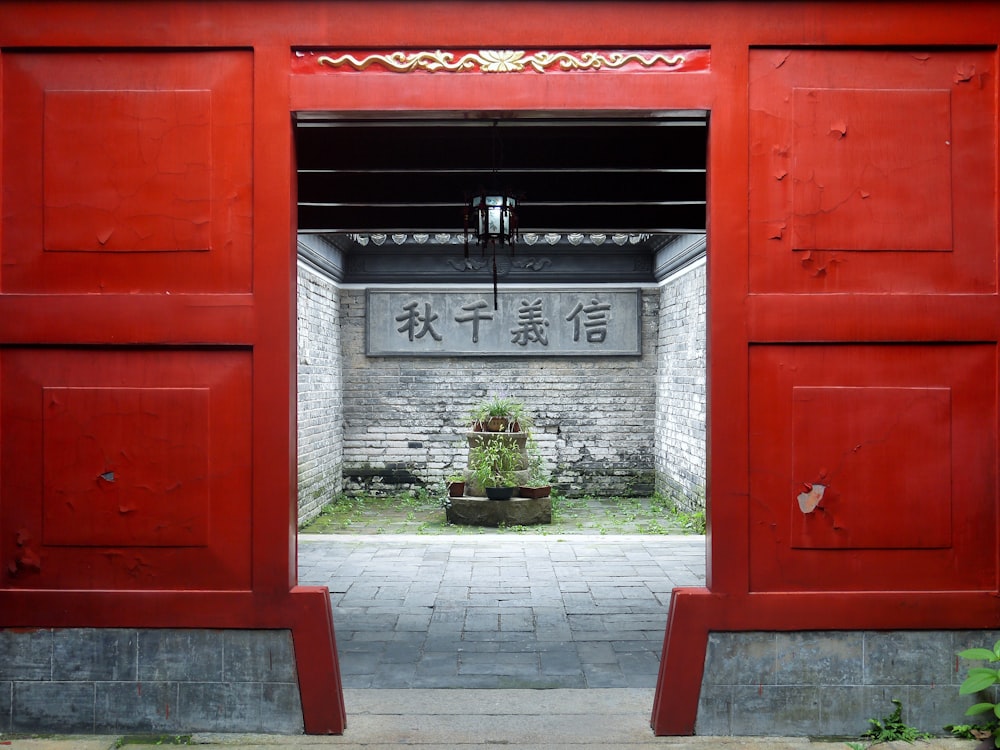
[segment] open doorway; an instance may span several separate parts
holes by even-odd
[[[578,117],[347,119],[316,114],[297,120],[296,136],[299,176],[299,440],[300,520],[317,512],[325,499],[340,492],[400,492],[418,487],[443,488],[445,478],[465,464],[463,424],[472,403],[492,392],[513,393],[536,414],[536,437],[553,468],[558,491],[571,497],[670,494],[695,512],[704,500],[706,114],[700,111],[624,117]],[[653,684],[667,601],[673,586],[701,584],[704,576],[704,542],[690,538],[671,546],[660,536],[629,550],[606,542],[564,554],[548,545],[471,540],[474,528],[447,553],[429,553],[425,540],[361,542],[322,556],[301,544],[300,581],[331,586],[341,649],[348,649],[346,631],[361,637],[341,660],[347,686],[404,687],[377,681],[378,666],[396,663],[395,677],[415,668],[413,642],[432,638],[435,626],[449,632],[450,654],[428,652],[422,668],[444,670],[423,686],[505,686],[512,674],[471,674],[446,685],[456,648],[490,655],[465,659],[495,662],[499,640],[532,656],[505,658],[506,668],[522,676],[519,686],[617,687]],[[495,180],[519,193],[521,242],[496,254],[498,292],[535,297],[540,290],[629,291],[637,296],[638,347],[635,353],[579,357],[537,348],[532,353],[456,352],[443,347],[373,357],[367,321],[374,291],[474,290],[486,300],[492,295],[492,260],[473,244],[466,258],[462,201]],[[590,674],[575,669],[567,652],[526,633],[547,629],[551,637],[582,626],[592,645],[571,650],[597,659]],[[413,590],[392,578],[416,570],[438,578],[447,591]],[[626,658],[610,644],[626,630],[636,637]],[[463,595],[497,602],[491,609],[460,608]],[[532,681],[527,663],[551,662]],[[554,660],[570,672],[551,681]],[[336,576],[317,569],[323,559],[336,566]],[[595,602],[593,588],[619,601]],[[447,567],[464,556],[467,566]]]

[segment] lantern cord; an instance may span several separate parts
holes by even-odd
[[[469,245],[468,241],[469,223],[469,203],[467,200],[464,211],[464,257],[467,261],[469,257]]]
[[[494,241],[493,246],[492,271],[494,299],[494,311],[498,310],[498,277],[496,259],[496,246]]]

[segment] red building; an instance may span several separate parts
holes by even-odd
[[[49,2],[0,2],[2,228],[0,265],[0,626],[28,638],[40,629],[81,629],[92,639],[124,629],[197,633],[291,632],[305,731],[338,733],[344,723],[331,613],[326,591],[298,587],[295,565],[294,325],[297,123],[324,118],[481,117],[656,117],[684,111],[707,119],[709,331],[709,578],[706,588],[675,591],[651,725],[661,735],[693,732],[708,632],[997,629],[998,625],[997,343],[1000,338],[997,274],[997,55],[1000,9],[995,2],[702,2]]]

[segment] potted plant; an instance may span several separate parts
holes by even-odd
[[[529,437],[526,447],[528,456],[527,478],[524,484],[519,487],[517,495],[527,498],[537,498],[548,497],[551,493],[550,476],[544,459],[535,440]]]
[[[463,475],[459,474],[452,474],[447,477],[446,481],[449,497],[460,497],[464,495],[465,491],[465,480]]]
[[[489,439],[482,439],[470,448],[470,467],[474,481],[482,487],[489,499],[511,499],[518,484],[516,473],[523,465],[523,455],[519,445],[515,440],[506,436],[496,436]]]
[[[528,432],[532,425],[532,418],[522,402],[509,396],[493,395],[476,405],[473,409],[470,416],[473,430],[484,432]]]

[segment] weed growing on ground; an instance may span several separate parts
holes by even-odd
[[[584,496],[568,497],[555,491],[552,496],[552,523],[548,525],[510,526],[495,531],[449,524],[444,510],[448,499],[422,487],[389,495],[380,495],[371,493],[341,494],[334,497],[323,507],[317,517],[301,527],[303,533],[419,534],[504,533],[547,535],[566,534],[668,534],[704,532],[704,515],[702,511],[685,513],[674,499],[660,495],[649,497],[600,497]]]
[[[116,748],[121,748],[127,745],[173,746],[190,745],[195,744],[192,740],[192,735],[128,735],[117,738],[115,745]]]
[[[705,534],[706,530],[705,500],[703,490],[699,490],[694,498],[682,498],[673,493],[655,493],[650,502],[651,508],[656,508],[661,512],[669,524],[675,528],[677,532],[689,534]],[[696,510],[689,510],[693,506]]]
[[[869,744],[857,743],[847,743],[852,750],[861,750],[872,745],[900,740],[910,743],[924,739],[930,739],[932,735],[912,727],[902,721],[902,702],[897,699],[892,699],[895,709],[890,715],[879,719],[869,719],[870,728],[859,737]]]

